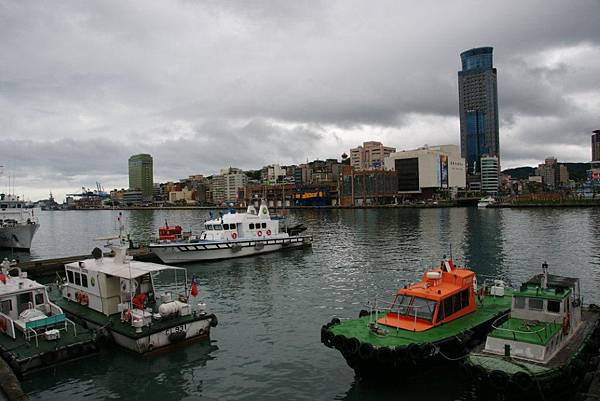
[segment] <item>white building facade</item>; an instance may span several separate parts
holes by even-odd
[[[456,145],[450,145],[426,146],[417,149],[395,152],[384,160],[385,170],[397,171],[398,177],[398,193],[421,193],[425,190],[430,191],[438,189],[457,189],[466,187],[466,180],[465,161],[460,155],[460,148]]]

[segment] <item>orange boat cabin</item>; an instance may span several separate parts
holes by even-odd
[[[384,317],[380,318],[377,322],[384,325],[411,331],[421,332],[466,315],[476,310],[474,283],[475,274],[471,270],[456,267],[451,259],[442,262],[441,267],[425,272],[421,282],[415,283],[398,290],[389,310]]]

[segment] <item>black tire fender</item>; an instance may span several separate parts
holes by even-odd
[[[389,347],[385,346],[378,348],[377,353],[377,360],[383,364],[392,363],[394,358],[392,351]]]
[[[524,392],[528,391],[532,388],[533,384],[533,379],[528,373],[520,371],[513,374],[511,378],[511,382],[520,390]]]
[[[345,346],[346,341],[346,337],[343,335],[335,335],[332,343],[335,348],[341,351]]]
[[[373,356],[375,351],[373,346],[369,343],[362,343],[359,348],[359,356],[363,359],[371,359]]]
[[[324,334],[324,344],[328,347],[332,347],[333,345],[334,333],[328,330],[326,330],[326,332]]]
[[[351,337],[346,340],[344,350],[348,355],[356,355],[359,351],[360,346],[361,344],[359,340],[357,338]]]
[[[366,310],[361,310],[359,313],[359,318],[366,317],[364,316],[368,316],[371,314]]]
[[[509,377],[507,373],[503,371],[497,370],[493,370],[489,375],[490,383],[492,387],[499,391],[505,391],[509,383]]]

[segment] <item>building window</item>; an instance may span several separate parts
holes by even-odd
[[[547,308],[548,312],[555,313],[560,313],[560,308],[561,302],[559,301],[548,300],[547,303]]]
[[[69,270],[67,270],[67,279],[69,283],[74,283],[73,272]]]
[[[38,305],[44,304],[44,295],[43,293],[39,293],[35,295],[35,304]]]
[[[531,310],[542,311],[543,309],[543,299],[531,298],[529,298],[529,309]]]

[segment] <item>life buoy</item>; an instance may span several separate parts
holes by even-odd
[[[79,296],[79,303],[84,306],[89,304],[89,298],[87,294],[82,292]]]
[[[266,231],[266,235],[270,236],[271,234],[271,230],[269,229]]]
[[[232,239],[234,239],[234,241],[237,237],[237,232],[236,234],[235,232],[231,234]]]
[[[259,230],[257,233],[257,234],[260,238],[262,235],[262,231]]]
[[[6,330],[6,320],[4,318],[0,318],[0,332],[5,332]]]

